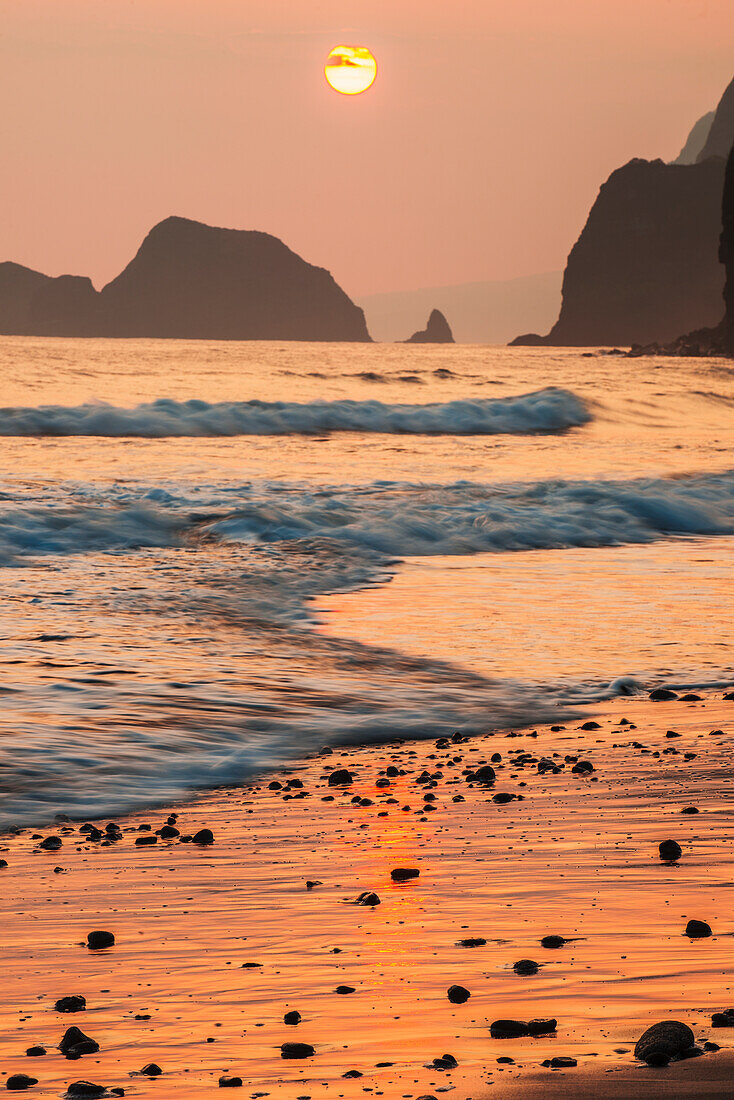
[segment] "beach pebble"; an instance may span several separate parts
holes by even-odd
[[[734,1028],[734,1009],[728,1009],[721,1012],[715,1013],[712,1016],[711,1023],[713,1027],[729,1027]]]
[[[83,1055],[97,1053],[99,1050],[99,1044],[84,1033],[76,1026],[68,1028],[58,1045],[58,1049],[68,1058],[75,1059]]]
[[[38,1079],[22,1074],[15,1074],[9,1077],[6,1082],[6,1089],[10,1091],[24,1091],[39,1083]]]
[[[4,859],[0,859],[0,869],[3,869],[8,867],[8,862]]]
[[[685,932],[686,936],[690,938],[704,938],[712,936],[712,929],[706,922],[692,919],[688,921]]]
[[[309,891],[314,888],[323,884],[322,880],[306,880],[306,887]]]
[[[328,784],[330,786],[345,786],[353,784],[353,776],[347,769],[339,769],[334,771],[329,775]]]
[[[150,834],[145,834],[136,838],[135,843],[136,846],[151,846],[157,844],[158,836]]]
[[[541,1064],[545,1067],[554,1069],[567,1068],[572,1068],[577,1066],[577,1060],[571,1057],[556,1056],[551,1059],[547,1059]]]
[[[172,825],[167,824],[160,829],[158,835],[163,839],[171,839],[180,836],[180,831]]]
[[[80,995],[71,995],[60,998],[56,1001],[54,1006],[56,1011],[62,1013],[75,1013],[86,1009],[86,998]]]
[[[469,938],[458,941],[458,946],[469,948],[484,946],[487,944],[487,940],[482,938],[476,937],[478,938]]]
[[[693,1046],[695,1041],[693,1033],[689,1027],[681,1022],[675,1020],[658,1022],[645,1031],[638,1041],[634,1049],[634,1054],[636,1058],[652,1066],[663,1066],[675,1058],[680,1058],[683,1053]]]
[[[434,1068],[440,1070],[448,1070],[456,1068],[459,1065],[457,1060],[452,1054],[445,1054],[440,1057],[433,1060],[430,1068]]]
[[[314,1056],[315,1052],[314,1047],[308,1044],[302,1043],[287,1042],[281,1045],[281,1057],[285,1059],[299,1059]]]
[[[668,701],[676,699],[678,697],[676,693],[666,688],[658,688],[649,693],[649,699],[653,701]]]
[[[38,1057],[45,1056],[47,1053],[46,1049],[43,1046],[38,1045],[30,1047],[26,1050],[26,1056],[31,1057]]]
[[[62,841],[60,837],[56,836],[49,836],[42,840],[39,846],[42,849],[50,851],[56,851],[62,847]]]
[[[450,1002],[454,1004],[463,1004],[470,998],[471,994],[465,987],[458,985],[452,985],[447,992],[447,996]]]
[[[219,1088],[236,1088],[244,1086],[241,1077],[232,1077],[224,1075],[220,1077],[218,1082]]]
[[[532,1035],[542,1035],[554,1033],[557,1029],[557,1020],[554,1018],[548,1018],[546,1019],[534,1019],[529,1021],[527,1025],[528,1033]]]
[[[537,974],[540,968],[539,964],[533,960],[527,959],[523,959],[514,963],[513,968],[516,974],[524,976]]]
[[[575,764],[571,770],[572,774],[581,775],[591,774],[595,770],[590,761],[582,760]]]
[[[557,949],[563,947],[568,941],[563,936],[557,935],[547,935],[541,939],[541,946],[547,949]]]
[[[680,845],[674,840],[669,839],[659,843],[659,855],[661,860],[672,862],[680,859],[682,852]]]
[[[115,945],[115,939],[114,934],[105,930],[96,930],[89,933],[87,937],[87,947],[91,950],[100,950]]]
[[[161,1075],[163,1071],[156,1063],[149,1063],[140,1070],[140,1074],[150,1077],[156,1077]]]
[[[193,843],[202,846],[212,845],[214,842],[214,837],[212,831],[208,827],[200,830],[193,835]]]
[[[516,1038],[525,1036],[529,1034],[528,1028],[526,1023],[520,1021],[507,1019],[501,1019],[493,1022],[490,1026],[490,1035],[494,1038]]]
[[[94,1100],[106,1096],[108,1091],[104,1086],[86,1081],[78,1081],[70,1084],[65,1095],[70,1098],[89,1098],[89,1100]],[[109,1091],[113,1095],[124,1095],[123,1089],[114,1089]]]
[[[285,1012],[284,1019],[284,1023],[287,1025],[294,1026],[299,1024],[302,1019],[300,1012],[296,1010]]]
[[[336,987],[335,992],[340,995],[347,995],[351,994],[355,992],[355,987],[351,987],[346,985],[340,985]]]
[[[414,868],[396,868],[391,871],[391,879],[395,882],[404,882],[419,877],[420,871]]]
[[[375,906],[381,904],[380,898],[375,892],[365,891],[354,900],[354,904],[366,906]]]

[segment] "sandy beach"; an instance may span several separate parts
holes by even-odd
[[[119,820],[119,840],[91,840],[76,821],[2,837],[2,955],[6,972],[0,1019],[0,1072],[38,1078],[33,1095],[55,1097],[81,1079],[141,1096],[208,1096],[222,1076],[239,1077],[250,1097],[455,1096],[730,1096],[732,1031],[711,1027],[711,1015],[734,1005],[731,959],[734,810],[727,759],[734,734],[734,704],[717,693],[695,702],[616,701],[560,728],[538,728],[454,742],[418,742],[334,751],[240,789],[222,789],[186,804]],[[715,1041],[723,1050],[655,1071],[634,1063],[633,1044],[650,1024],[669,1017],[689,1023],[699,1043]],[[537,1037],[493,1039],[493,1020],[557,1019],[556,1031]],[[71,1025],[99,1044],[99,1051],[69,1061],[55,1048]],[[84,945],[94,929],[113,932],[115,945],[95,952]],[[684,852],[677,863],[660,862],[658,843],[675,838]],[[55,1011],[55,1001],[66,996],[84,996],[87,1008],[74,1014]],[[280,1045],[291,1042],[312,1045],[314,1056],[284,1060]],[[683,934],[690,918],[709,922],[713,936],[694,940]],[[173,814],[179,835],[148,842]],[[577,1067],[556,1071],[541,1064],[556,1057],[576,1059]],[[201,829],[213,831],[213,845],[180,842]],[[493,785],[470,780],[487,763],[497,772]],[[512,968],[520,959],[539,963],[538,973],[522,976]],[[464,1003],[452,1003],[447,993],[455,985],[471,993]],[[418,869],[420,876],[394,883],[395,868]],[[330,774],[348,769],[353,782],[330,786]],[[380,904],[353,904],[364,891],[377,894]],[[540,945],[549,934],[568,941],[558,948]],[[40,847],[49,835],[62,840],[56,851]],[[154,1079],[139,1072],[152,1063],[163,1071]],[[296,1011],[301,1022],[286,1025],[284,1015]],[[438,1069],[445,1054],[458,1062]],[[40,1045],[46,1056],[23,1053]],[[587,760],[594,771],[572,769]]]

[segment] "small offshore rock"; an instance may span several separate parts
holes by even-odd
[[[84,996],[78,995],[69,995],[61,998],[56,1001],[54,1006],[56,1011],[62,1013],[75,1013],[86,1009],[86,1000]]]
[[[704,938],[712,936],[712,929],[706,922],[692,919],[688,921],[684,934],[690,938]]]
[[[678,860],[682,855],[682,850],[679,844],[672,839],[668,839],[659,844],[659,854],[661,860],[672,862]]]
[[[470,998],[471,994],[465,987],[458,985],[452,985],[447,992],[447,996],[449,1001],[454,1004],[463,1004]]]
[[[88,933],[87,940],[87,947],[91,950],[101,950],[113,946],[115,942],[114,934],[105,930],[97,930]]]
[[[693,1033],[688,1026],[678,1021],[672,1020],[658,1022],[646,1030],[638,1041],[634,1049],[634,1054],[636,1058],[652,1066],[665,1066],[672,1060],[680,1057],[685,1051],[694,1046],[695,1041]]]
[[[314,1047],[308,1044],[302,1043],[287,1042],[281,1045],[281,1057],[285,1059],[300,1059],[314,1056],[315,1052]]]

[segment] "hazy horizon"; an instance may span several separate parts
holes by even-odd
[[[351,296],[521,277],[561,269],[600,186],[612,170],[634,157],[674,159],[696,119],[715,106],[734,73],[734,19],[725,0],[622,0],[614,5],[586,0],[519,0],[514,5],[468,0],[449,9],[435,0],[406,0],[398,7],[383,0],[366,0],[345,19],[344,6],[333,0],[271,3],[210,0],[205,9],[193,0],[106,0],[103,10],[90,0],[0,0],[4,32],[0,42],[5,102],[13,104],[4,127],[6,166],[0,190],[7,216],[0,241],[0,257],[52,274],[86,274],[100,287],[121,271],[153,224],[172,213],[216,225],[272,232],[312,264],[327,267]],[[326,55],[340,40],[367,45],[378,59],[379,79],[364,97],[341,97],[327,87],[322,70]]]

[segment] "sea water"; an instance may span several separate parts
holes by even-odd
[[[244,780],[255,771],[296,761],[324,745],[475,732],[561,719],[600,699],[645,692],[662,681],[681,690],[734,685],[731,584],[734,541],[734,369],[724,360],[633,359],[598,350],[1,338],[0,348],[0,562],[0,825],[49,820],[58,812],[91,817],[183,797],[191,791]]]

